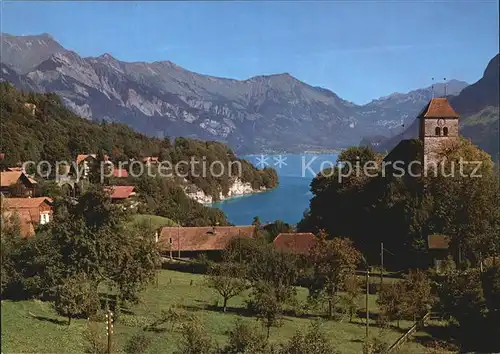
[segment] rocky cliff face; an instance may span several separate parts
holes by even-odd
[[[243,183],[240,179],[236,178],[231,185],[227,194],[220,193],[219,197],[219,201],[221,201],[232,198],[236,197],[255,193],[262,192],[266,190],[265,188],[259,189],[254,189],[250,183]],[[192,199],[202,204],[212,204],[214,201],[212,196],[205,194],[202,190],[190,185],[184,189],[187,196]]]
[[[2,64],[9,73],[4,79],[23,89],[58,93],[66,105],[78,114],[93,120],[119,121],[127,124],[139,131],[153,136],[184,136],[227,142],[236,152],[245,153],[272,151],[284,151],[297,152],[314,149],[335,148],[357,145],[364,135],[386,135],[412,117],[421,109],[431,95],[429,89],[413,91],[408,94],[394,94],[363,106],[359,106],[344,100],[329,90],[308,85],[286,73],[282,74],[253,77],[247,80],[224,79],[190,72],[169,61],[128,63],[120,61],[108,54],[97,57],[82,58],[77,54],[62,47],[48,35],[32,36],[18,36],[2,35],[2,50],[8,54],[2,57]],[[455,91],[460,90],[466,83],[454,82]]]

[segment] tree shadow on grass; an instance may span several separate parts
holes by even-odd
[[[68,325],[68,321],[67,320],[63,320],[51,318],[43,316],[41,316],[30,314],[31,317],[36,319],[40,321],[48,322],[53,323],[59,325]]]
[[[362,319],[366,319],[366,310],[364,309],[359,309],[361,310],[357,310],[356,313],[357,318]],[[369,319],[375,321],[377,320],[378,315],[372,312],[369,312]]]
[[[419,335],[417,334],[413,336],[413,340],[418,343],[422,344],[422,345],[427,347],[435,342],[452,343],[452,345],[455,341],[452,331],[449,327],[440,326],[432,325],[428,325],[420,329],[419,331],[424,333],[428,335]]]
[[[136,315],[137,314],[133,311],[129,309],[127,309],[121,308],[120,310],[122,314],[132,315]]]
[[[234,314],[245,317],[255,317],[255,314],[251,311],[244,307],[235,307],[227,306],[225,313],[221,306],[211,305],[205,303],[198,305],[189,305],[182,307],[188,310],[196,311],[203,310],[221,313],[224,314],[224,313],[228,314]]]
[[[170,329],[163,327],[157,327],[145,326],[143,329],[143,331],[148,332],[159,333],[163,333],[168,331]]]

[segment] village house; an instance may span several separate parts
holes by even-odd
[[[447,236],[439,234],[432,234],[428,236],[428,248],[430,257],[433,265],[435,269],[439,272],[442,267],[443,262],[445,262],[451,254],[450,251],[449,239]]]
[[[21,196],[29,197],[35,195],[35,189],[37,182],[22,171],[4,171],[0,173],[0,191],[3,195],[9,197],[12,193],[12,188],[18,185],[23,189],[15,192],[23,194]]]
[[[76,165],[79,169],[83,164],[82,175],[79,177],[86,178],[87,178],[89,174],[91,166],[97,159],[97,154],[78,154],[76,160]],[[108,155],[104,155],[104,161],[108,161],[109,159]]]
[[[24,237],[29,237],[34,235],[36,225],[43,225],[51,221],[53,213],[52,206],[52,199],[45,197],[38,197],[36,198],[2,198],[2,207],[3,212],[2,219],[8,223],[13,223],[16,217],[19,219],[21,235]]]
[[[120,178],[127,178],[129,175],[127,170],[123,168],[114,168],[113,171],[113,177]]]
[[[256,235],[256,226],[218,226],[216,227],[163,227],[156,232],[156,240],[162,253],[170,257],[183,258],[195,258],[202,254],[206,254],[210,258],[217,258],[233,238],[241,237],[252,238]]]
[[[109,193],[110,197],[113,202],[122,202],[126,200],[131,200],[131,198],[135,196],[135,187],[133,186],[110,186],[105,188],[105,191]]]
[[[305,255],[309,254],[310,249],[316,244],[317,238],[314,234],[310,233],[279,233],[273,241],[274,246],[278,249],[284,252],[287,252],[299,255]]]
[[[96,159],[97,154],[78,154],[76,160],[76,164],[77,168],[80,168],[80,166],[83,166],[82,171],[82,175],[79,177],[86,178],[87,178],[89,174],[90,170],[90,166]]]
[[[433,265],[436,271],[439,272],[443,270],[443,266],[444,262],[451,258],[455,261],[459,260],[458,252],[453,250],[450,244],[450,240],[448,236],[439,234],[432,234],[428,236],[428,248],[430,257]],[[481,260],[479,266],[482,267],[491,267],[500,264],[500,256],[488,256]]]
[[[6,171],[17,172],[22,172],[26,173],[26,172],[22,166],[16,166],[14,167],[8,167],[7,166]]]

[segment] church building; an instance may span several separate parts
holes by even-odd
[[[438,156],[437,152],[443,142],[459,139],[459,116],[451,106],[446,98],[432,98],[419,115],[419,138],[423,144],[423,167],[427,166],[431,163],[437,163]]]

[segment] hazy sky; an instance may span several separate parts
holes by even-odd
[[[379,1],[328,1],[262,2],[258,1],[208,2],[46,2],[2,2],[1,31],[16,35],[49,33],[66,48],[71,49],[83,56],[97,56],[106,52],[123,61],[148,61],[169,60],[187,69],[204,74],[241,79],[257,75],[287,72],[312,85],[328,88],[345,99],[360,103],[395,92],[403,92],[431,85],[431,78],[455,78],[471,83],[480,78],[489,60],[499,51],[498,14],[498,1],[461,0],[441,1]]]

